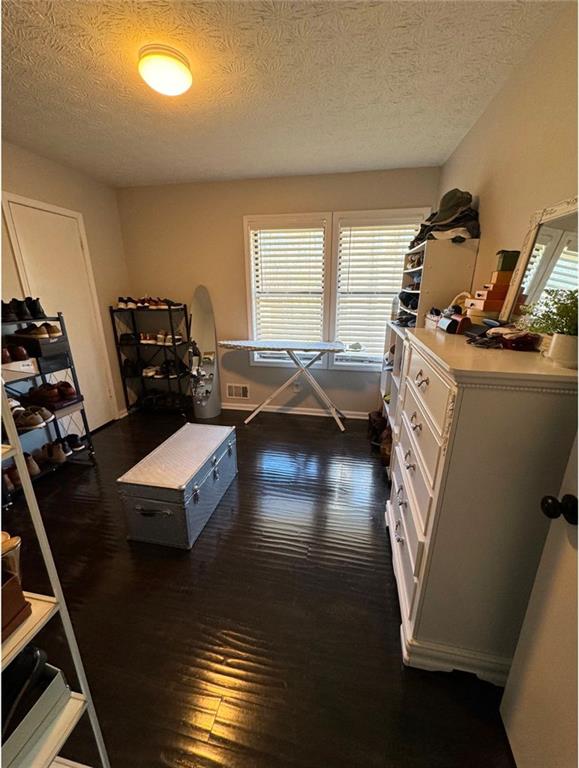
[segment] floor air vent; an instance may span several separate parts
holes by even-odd
[[[249,399],[249,389],[247,385],[233,384],[227,384],[227,398],[244,399]]]

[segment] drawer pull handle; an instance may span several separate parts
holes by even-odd
[[[192,495],[193,503],[196,504],[199,502],[200,492],[199,486],[195,485],[193,488],[193,493]]]
[[[400,486],[396,492],[396,496],[399,507],[405,507],[407,506],[407,502],[402,498],[403,490],[403,486]]]
[[[416,468],[416,464],[414,463],[410,463],[409,460],[411,456],[411,451],[409,450],[408,449],[404,455],[405,462],[405,466],[406,470],[411,470],[409,469],[415,470]]]
[[[227,451],[229,456],[233,455],[232,454],[233,449],[232,444],[233,443],[229,442],[228,443]]]
[[[213,471],[213,477],[216,482],[218,480],[220,476],[219,470],[216,466]]]
[[[422,369],[420,369],[416,375],[415,378],[415,382],[418,387],[421,387],[422,385],[427,386],[429,385],[429,379],[428,377],[424,377]]]
[[[422,423],[417,422],[417,414],[418,413],[414,412],[411,417],[410,420],[411,427],[413,431],[421,431],[422,429]]]
[[[141,516],[146,517],[162,516],[165,517],[172,516],[173,512],[169,510],[165,509],[153,508],[144,508],[140,505],[135,505],[135,509]]]
[[[216,455],[215,454],[212,458],[212,464],[215,466],[217,464],[218,460]]]
[[[399,534],[395,533],[395,539],[397,543],[402,544],[404,543],[404,537],[400,536]]]

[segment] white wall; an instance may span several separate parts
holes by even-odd
[[[468,190],[478,197],[482,235],[476,277],[476,284],[485,284],[496,265],[496,252],[501,249],[520,249],[532,215],[535,211],[575,195],[577,189],[577,6],[571,5],[556,16],[553,26],[534,47],[444,165],[441,176],[439,194],[455,187]]]
[[[207,285],[213,301],[219,338],[247,338],[248,329],[243,234],[243,215],[432,206],[440,178],[437,167],[402,170],[198,183],[122,189],[118,193],[126,255],[133,292],[165,296],[190,303],[195,287],[200,284]],[[378,374],[337,371],[320,371],[315,374],[338,407],[347,411],[367,412],[377,407],[379,401]],[[250,388],[250,402],[259,403],[290,375],[286,369],[249,366],[247,352],[221,354],[222,401],[227,402],[225,386],[228,382],[247,384]],[[320,408],[320,403],[305,383],[302,391],[294,396],[287,390],[275,404],[293,404],[307,408]]]
[[[102,319],[106,334],[107,351],[114,379],[117,410],[125,408],[108,308],[109,304],[116,303],[117,295],[126,293],[129,287],[128,276],[124,255],[116,196],[114,190],[77,171],[56,163],[9,143],[2,143],[2,190],[83,213]],[[2,227],[2,299],[7,300],[13,297],[23,298],[13,254],[3,220]]]

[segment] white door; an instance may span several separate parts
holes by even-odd
[[[570,524],[561,516],[552,520],[501,705],[501,712],[515,760],[518,768],[577,768],[577,708],[578,704],[577,667],[577,526]],[[577,442],[576,438],[560,493],[560,500],[566,493],[577,497]],[[530,513],[542,514],[537,499],[537,508]]]
[[[115,418],[111,375],[104,341],[102,324],[98,310],[91,266],[85,239],[81,214],[6,194],[3,201],[6,220],[24,292],[33,297],[39,297],[47,315],[54,316],[58,311],[63,312],[90,428],[94,429]]]

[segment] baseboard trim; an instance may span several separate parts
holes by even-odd
[[[127,415],[128,417],[128,411],[125,407],[124,409],[118,411],[116,419],[118,420],[126,417]]]
[[[303,415],[332,418],[330,413],[326,409],[320,408],[297,407],[269,405],[263,408],[262,411],[269,412],[298,415]],[[258,404],[222,402],[220,407],[224,410],[254,411],[258,406]],[[351,411],[342,411],[344,417],[352,419],[365,420],[369,417],[367,412]]]
[[[447,671],[458,670],[474,674],[480,679],[504,687],[508,675],[512,660],[501,657],[478,653],[474,651],[456,647],[421,641],[408,637],[405,622],[402,621],[400,629],[404,665],[432,671]]]

